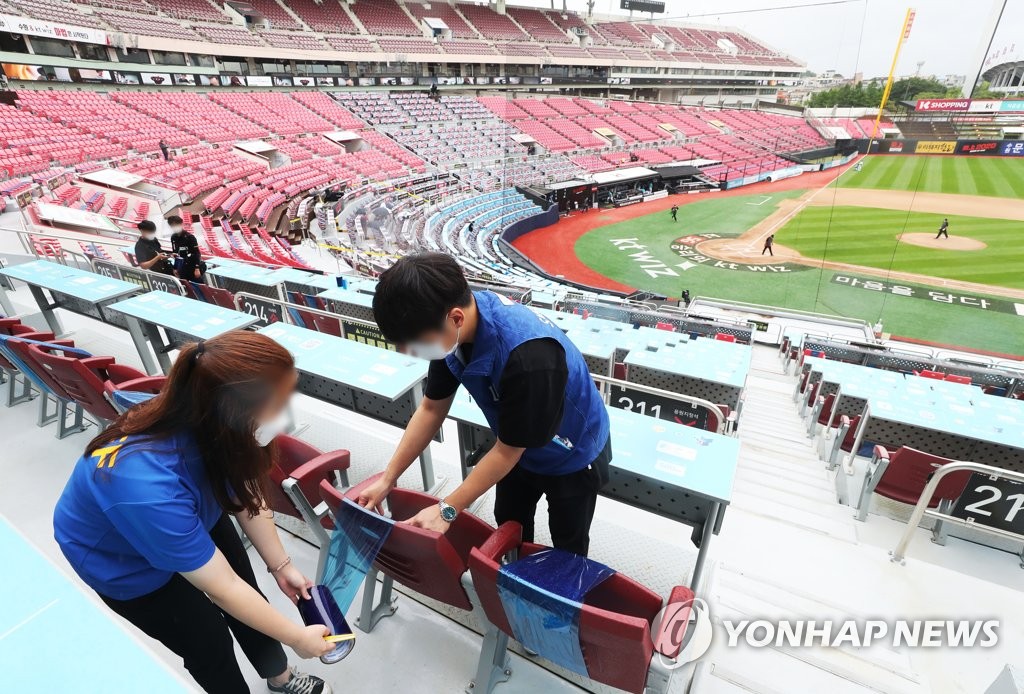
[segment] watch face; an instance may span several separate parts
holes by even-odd
[[[457,512],[455,508],[449,505],[441,505],[441,518],[447,522],[453,522],[457,516]]]

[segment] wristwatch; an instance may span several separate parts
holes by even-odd
[[[444,501],[442,499],[438,504],[440,511],[440,515],[443,520],[449,523],[453,523],[458,514],[457,509]]]

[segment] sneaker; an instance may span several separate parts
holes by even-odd
[[[312,675],[298,672],[294,668],[290,668],[291,674],[289,681],[282,685],[274,685],[267,681],[269,691],[281,694],[332,694],[332,689],[320,678]]]

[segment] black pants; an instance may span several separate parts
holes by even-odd
[[[948,238],[948,233],[946,229],[940,229],[936,237],[935,238],[937,239],[944,236],[944,237]]]
[[[511,520],[519,522],[523,528],[523,539],[530,542],[534,541],[534,520],[537,504],[542,495],[547,497],[550,535],[554,547],[583,555],[588,553],[591,526],[595,511],[598,492],[607,482],[609,477],[608,469],[611,458],[611,446],[610,441],[590,466],[577,472],[559,476],[542,475],[524,470],[518,465],[497,484],[494,513],[498,524]]]
[[[774,254],[772,248],[772,246],[767,245],[763,248],[761,256],[762,255],[763,256],[765,252],[768,252],[772,257]]]
[[[115,612],[181,657],[187,670],[201,687],[211,694],[248,694],[249,690],[235,657],[232,634],[261,677],[268,678],[282,674],[288,666],[287,657],[281,644],[224,613],[204,594],[178,573],[167,584],[149,594],[126,601],[114,600],[101,595],[101,599]],[[210,532],[211,537],[235,572],[258,591],[254,573],[238,533],[225,514]],[[140,691],[145,689],[144,683],[140,683]]]

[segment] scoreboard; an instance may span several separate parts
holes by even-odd
[[[665,13],[665,3],[648,0],[620,0],[620,9],[648,13]]]

